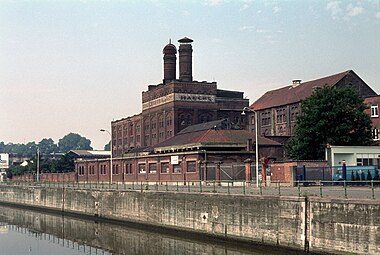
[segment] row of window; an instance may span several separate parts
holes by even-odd
[[[378,158],[378,154],[357,154],[357,166],[367,166],[380,165],[380,159]]]
[[[287,108],[278,108],[280,109],[276,109],[276,123],[286,123],[287,121],[287,117],[286,111],[287,113]],[[261,121],[261,125],[264,126],[271,125],[271,117],[272,113],[271,110],[269,110],[260,113]],[[299,114],[298,107],[297,105],[292,105],[290,111],[290,121],[296,121],[296,119]],[[251,124],[254,125],[254,116],[252,116]]]
[[[142,174],[147,172],[150,173],[157,173],[157,163],[152,163],[144,164],[146,163],[141,163],[139,164],[138,165],[138,173]],[[187,172],[196,172],[197,168],[196,167],[196,161],[186,161],[185,170]],[[169,162],[161,162],[160,165],[160,173],[169,173],[170,166]],[[173,173],[182,173],[182,162],[177,163],[179,164],[173,165]],[[130,164],[131,169],[129,169],[128,174],[133,174],[132,164]]]
[[[160,173],[169,173],[170,166],[170,162],[163,162],[159,163],[139,163],[137,168],[139,174],[147,173],[157,173],[158,169],[157,168],[160,163]],[[196,172],[197,170],[196,165],[196,161],[185,161],[185,172]],[[134,165],[130,163],[125,163],[125,174],[134,174]],[[182,173],[182,162],[179,162],[179,164],[173,165],[173,173]],[[114,164],[112,169],[113,175],[117,175],[121,172],[118,164]],[[100,165],[100,175],[107,175],[107,165]],[[85,175],[85,166],[78,166],[78,175]],[[88,169],[89,171],[89,175],[95,175],[95,166],[91,165]]]
[[[278,123],[285,123],[286,121],[286,109],[284,108],[280,108],[282,109],[277,109],[276,112],[277,120],[276,118],[277,122]]]
[[[178,93],[195,94],[201,94],[210,95],[215,94],[215,91],[211,90],[207,90],[207,88],[203,89],[205,90],[186,89],[181,89],[177,87],[174,93]],[[163,97],[167,96],[173,93],[174,91],[172,90],[168,90],[160,93],[154,93],[153,96],[146,97],[146,100],[143,101],[146,102]]]

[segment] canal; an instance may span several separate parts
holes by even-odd
[[[146,254],[226,254],[230,255],[257,254],[266,254],[277,255],[286,253],[297,254],[303,253],[253,245],[245,245],[215,240],[211,238],[201,238],[192,234],[170,233],[149,229],[144,229],[134,226],[113,224],[108,222],[98,221],[61,215],[4,206],[0,206],[0,246],[1,254],[13,255],[26,254],[45,255],[102,254]]]

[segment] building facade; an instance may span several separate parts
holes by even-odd
[[[83,182],[123,182],[148,181],[197,181],[220,180],[244,180],[246,163],[253,162],[256,152],[253,148],[253,144],[256,143],[254,135],[246,130],[236,127],[228,120],[213,121],[190,126],[180,131],[176,135],[157,145],[145,148],[136,148],[118,157],[114,157],[112,161],[112,171],[109,159],[102,159],[80,160],[75,161],[75,165],[78,181]],[[283,146],[279,143],[264,137],[259,137],[259,158],[283,159]]]
[[[185,128],[192,125],[222,119],[228,119],[235,125],[245,127],[246,123],[245,118],[241,114],[242,108],[249,106],[249,100],[243,98],[243,92],[233,91],[218,89],[216,82],[198,81],[193,80],[192,69],[192,40],[186,37],[179,40],[179,78],[176,77],[176,70],[177,50],[176,46],[170,43],[164,47],[163,51],[164,71],[164,78],[162,83],[155,85],[149,85],[147,91],[142,92],[142,112],[133,116],[111,122],[112,136],[112,154],[116,157],[121,156],[136,148],[143,148],[156,145],[172,137]]]
[[[372,136],[374,141],[379,145],[380,143],[380,139],[379,135],[380,125],[379,109],[380,101],[380,96],[375,96],[371,97],[365,98],[364,103],[367,104],[368,108],[365,112],[371,117],[372,125]]]
[[[380,167],[380,146],[341,146],[327,145],[325,152],[325,157],[328,162],[330,166],[341,166],[344,161],[347,166],[373,166]]]
[[[249,107],[258,114],[259,135],[260,134],[267,137],[271,137],[279,141],[283,141],[295,134],[296,120],[301,111],[301,102],[312,94],[316,90],[327,86],[334,87],[354,87],[362,98],[372,98],[377,96],[376,92],[371,89],[354,71],[349,70],[344,72],[325,77],[315,80],[305,82],[301,82],[301,80],[293,80],[293,84],[285,87],[267,92]],[[248,128],[251,132],[255,132],[254,112],[249,114],[249,119]]]

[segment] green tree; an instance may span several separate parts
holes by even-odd
[[[301,105],[301,110],[302,114],[297,118],[295,136],[291,139],[287,145],[288,158],[303,160],[323,159],[326,144],[339,145],[368,145],[372,144],[371,124],[371,118],[364,112],[366,106],[354,88],[325,87],[316,91],[308,98],[303,101]]]
[[[6,144],[5,146],[4,142],[0,142],[0,151],[1,153],[5,153],[6,151]]]
[[[110,151],[110,144],[111,142],[108,143],[104,145],[104,150],[106,151]]]
[[[91,142],[90,140],[86,138],[74,133],[69,133],[59,140],[58,145],[59,151],[65,153],[69,152],[71,150],[92,150],[92,147],[90,146]]]
[[[74,160],[73,156],[68,155],[70,154],[64,154],[61,159],[57,161],[56,170],[58,172],[67,172],[74,171],[75,166],[74,164]]]
[[[43,138],[38,144],[39,149],[41,154],[43,155],[47,155],[56,152],[58,152],[58,146],[54,143],[53,139],[49,138]]]

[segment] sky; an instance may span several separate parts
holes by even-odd
[[[199,81],[216,81],[220,89],[243,91],[251,104],[267,91],[291,84],[292,79],[311,80],[352,69],[376,92],[380,94],[380,0],[281,0],[201,0],[197,1],[119,0],[12,0],[0,0],[0,141],[16,143],[38,142],[45,138],[51,138],[56,142],[70,132],[77,133],[91,140],[93,149],[103,149],[110,136],[99,129],[110,129],[110,121],[141,113],[141,92],[146,91],[148,85],[162,83],[163,75],[162,48],[171,40],[178,47],[178,39],[185,37],[193,38],[193,78]]]

